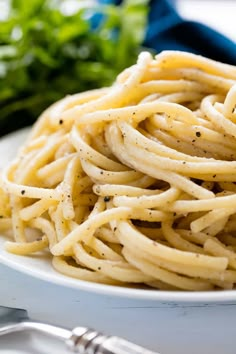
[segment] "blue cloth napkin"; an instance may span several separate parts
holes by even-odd
[[[146,47],[152,48],[159,52],[163,50],[177,50],[186,51],[198,54],[223,62],[236,65],[236,43],[226,37],[218,32],[203,24],[193,21],[186,20],[179,15],[175,6],[175,1],[167,0],[150,0],[150,7],[146,37],[144,43]],[[121,3],[121,0],[104,0],[108,3]],[[214,11],[214,3],[212,0],[212,11]]]

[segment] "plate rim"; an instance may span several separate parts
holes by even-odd
[[[35,267],[30,267],[20,261],[21,258],[27,257],[27,259],[33,259],[33,257],[27,256],[21,256],[10,254],[3,250],[3,246],[6,241],[7,240],[0,235],[0,263],[20,273],[22,273],[34,278],[71,289],[80,290],[102,295],[112,296],[137,300],[143,300],[163,302],[173,302],[182,303],[199,302],[214,303],[236,301],[236,290],[203,291],[176,291],[139,289],[96,283],[69,277],[54,270],[51,261],[48,265],[55,274],[55,276],[43,270],[39,270]]]
[[[52,264],[50,263],[51,270],[55,271],[55,277],[51,274],[34,267],[30,267],[20,261],[21,258],[26,256],[20,256],[7,253],[4,249],[5,237],[0,235],[0,263],[14,270],[40,280],[69,288],[105,295],[132,299],[165,302],[173,302],[177,303],[190,302],[199,302],[214,303],[236,301],[236,290],[201,291],[177,291],[151,290],[131,288],[96,283],[68,277],[54,270]],[[20,142],[24,140],[29,131],[29,128],[24,128],[8,135],[0,139],[0,156],[3,145],[8,145],[16,150],[19,146]],[[33,259],[33,257],[27,256],[27,259]]]
[[[20,256],[7,253],[2,247],[6,241],[1,235],[0,238],[0,263],[16,271],[27,275],[37,279],[68,288],[80,290],[97,294],[105,295],[137,300],[146,300],[150,301],[183,303],[198,302],[214,303],[236,301],[236,290],[202,291],[203,292],[197,291],[196,292],[190,291],[174,291],[139,289],[96,283],[82,280],[66,276],[54,270],[51,263],[47,264],[55,272],[55,276],[43,270],[39,270],[35,267],[30,267],[20,261],[20,260],[26,256]],[[27,259],[31,259],[33,258],[27,255]]]

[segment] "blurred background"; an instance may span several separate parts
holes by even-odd
[[[188,51],[230,64],[236,65],[236,36],[235,23],[236,1],[223,0],[98,0],[0,0],[0,136],[25,126],[32,124],[46,107],[66,95],[112,84],[117,74],[127,67],[135,63],[138,53],[143,50],[149,50],[154,54],[167,49]]]
[[[180,13],[183,17],[198,21],[210,26],[214,29],[229,37],[234,41],[236,41],[236,26],[235,22],[236,6],[236,0],[178,0],[177,3],[178,9]]]

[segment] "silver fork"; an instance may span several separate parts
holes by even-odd
[[[12,333],[29,330],[37,331],[61,340],[65,343],[66,346],[71,352],[79,354],[158,354],[116,336],[108,336],[89,328],[83,327],[77,327],[72,330],[63,329],[63,328],[43,323],[31,321],[28,316],[27,311],[22,309],[18,309],[0,306],[0,336]]]

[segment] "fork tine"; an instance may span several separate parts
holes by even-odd
[[[2,306],[0,306],[0,325],[3,324],[3,325],[11,323],[16,323],[20,322],[24,320],[28,320],[28,315],[26,310],[22,309],[11,308]]]

